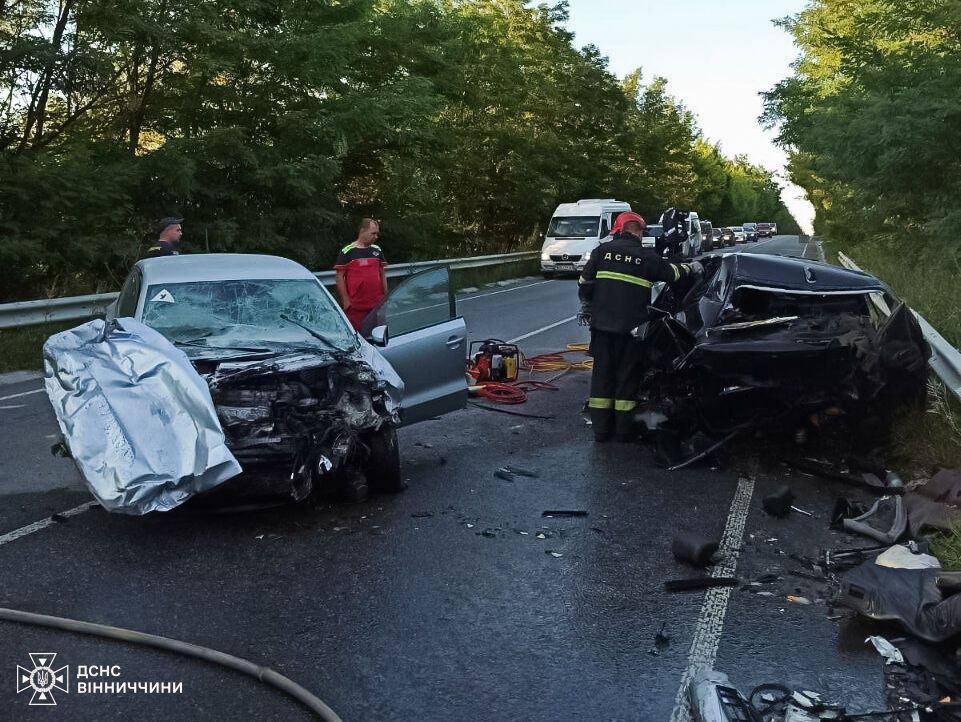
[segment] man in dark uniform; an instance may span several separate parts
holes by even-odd
[[[360,224],[356,241],[347,245],[340,252],[334,265],[336,285],[344,309],[352,326],[357,330],[361,330],[362,323],[371,310],[378,306],[387,294],[388,290],[386,275],[386,259],[381,248],[373,242],[379,238],[379,224],[375,219],[365,218]]]
[[[622,228],[610,241],[600,245],[593,250],[579,280],[579,295],[582,305],[579,322],[591,327],[591,348],[593,363],[589,408],[596,442],[608,441],[616,432],[618,441],[632,440],[633,413],[637,403],[636,398],[644,374],[645,362],[643,343],[631,335],[632,330],[647,321],[653,283],[660,281],[672,283],[691,275],[703,275],[703,268],[699,262],[673,264],[660,259],[653,249],[644,248],[641,240],[646,223],[637,213],[623,213],[618,219]]]
[[[146,253],[147,258],[175,255],[179,255],[180,241],[183,233],[182,226],[183,218],[171,217],[165,217],[160,220],[157,225],[158,239],[148,249]]]

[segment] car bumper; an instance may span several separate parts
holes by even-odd
[[[575,262],[569,262],[541,261],[541,271],[544,273],[578,273],[582,272],[586,264],[586,259]]]

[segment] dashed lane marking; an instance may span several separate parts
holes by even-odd
[[[11,399],[18,398],[26,396],[43,392],[46,389],[42,388],[34,390],[12,394],[0,397],[0,401],[3,401]]]
[[[554,281],[547,280],[513,287],[500,290],[478,295],[461,298],[456,299],[458,303],[466,301],[470,301],[517,290],[529,288],[549,283],[553,283]]]
[[[20,528],[4,534],[0,536],[0,546],[41,530],[58,523],[51,517],[32,523]],[[78,515],[96,506],[97,502],[91,501],[80,505],[71,509],[61,512],[55,516],[64,517],[70,517]]]
[[[688,655],[688,665],[681,680],[670,722],[691,722],[692,718],[688,700],[688,689],[695,673],[702,667],[713,667],[723,629],[725,615],[732,587],[717,587],[707,590]],[[732,576],[735,572],[738,553],[741,545],[754,487],[754,477],[740,477],[732,500],[719,550],[723,560],[713,568],[712,577]]]
[[[578,317],[576,315],[561,320],[536,330],[509,340],[507,343],[513,344],[559,326],[574,320]]]

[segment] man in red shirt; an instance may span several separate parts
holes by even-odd
[[[343,307],[353,327],[359,331],[363,321],[370,311],[380,304],[386,295],[388,290],[385,270],[387,263],[380,247],[374,243],[379,237],[379,223],[373,219],[364,217],[359,226],[357,240],[343,248],[340,252],[334,267],[336,272],[336,284]]]

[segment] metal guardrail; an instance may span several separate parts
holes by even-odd
[[[117,292],[0,304],[0,329],[34,325],[58,321],[87,319],[104,314],[107,308],[118,296]],[[388,279],[406,276],[428,267],[439,265],[447,265],[453,270],[477,268],[536,259],[540,256],[538,251],[524,252],[418,262],[390,265],[387,270]],[[325,286],[335,283],[335,271],[315,271],[315,275]]]
[[[955,348],[922,316],[912,309],[926,339],[932,350],[932,355],[929,360],[929,366],[941,379],[945,385],[957,398],[961,399],[961,352]],[[844,267],[854,270],[863,271],[852,259],[839,251],[838,256],[840,262]]]

